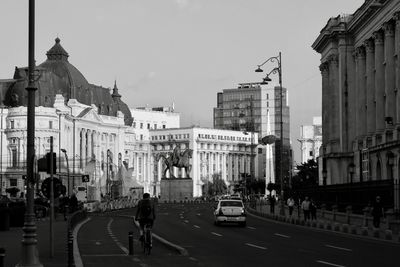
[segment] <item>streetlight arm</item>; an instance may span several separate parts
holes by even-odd
[[[276,62],[277,62],[280,67],[280,56],[273,56],[275,57],[271,57],[269,58],[261,64],[256,66],[260,67],[259,68],[266,64],[268,62],[273,62],[271,63]]]

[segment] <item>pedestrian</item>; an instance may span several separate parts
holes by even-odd
[[[316,220],[317,207],[315,202],[312,198],[311,200],[310,203],[310,210],[311,220]]]
[[[270,213],[273,214],[274,214],[275,207],[275,203],[276,201],[275,196],[273,196],[271,195],[269,199],[270,205]]]
[[[70,198],[69,203],[70,213],[71,213],[75,212],[78,208],[78,201],[76,196],[75,193],[73,193]]]
[[[287,201],[287,203],[289,210],[289,216],[292,216],[293,211],[295,203],[294,199],[291,197],[289,197]]]
[[[376,196],[375,202],[373,204],[372,211],[373,221],[373,225],[375,228],[379,228],[380,222],[380,218],[384,216],[384,210],[382,204],[380,200],[380,196]]]
[[[306,196],[301,205],[302,211],[303,209],[304,216],[304,220],[306,221],[310,219],[310,204],[311,204],[308,197]]]

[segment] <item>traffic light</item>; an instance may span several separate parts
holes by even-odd
[[[50,166],[51,152],[47,153],[45,157],[38,159],[38,171],[41,172],[46,172],[50,174]],[[57,167],[56,153],[53,152],[53,173],[54,174],[56,173]]]
[[[57,166],[56,161],[57,163],[56,157],[56,153],[54,152],[48,152],[46,155],[47,171],[47,173],[51,174],[51,167],[50,169],[51,163],[50,165],[51,159],[51,155],[52,157],[53,168],[52,170],[53,174],[56,173]]]

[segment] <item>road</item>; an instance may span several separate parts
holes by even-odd
[[[112,217],[93,217],[88,223],[84,225],[79,234],[79,245],[85,266],[107,266],[102,264],[106,262],[120,263],[119,267],[126,266],[134,261],[138,262],[140,266],[394,266],[400,250],[400,244],[368,239],[306,227],[281,223],[253,216],[248,216],[247,227],[241,227],[232,225],[220,226],[213,226],[213,210],[210,204],[160,204],[157,211],[158,216],[153,232],[172,242],[185,248],[188,252],[189,256],[182,256],[158,243],[155,243],[153,253],[150,257],[146,257],[140,252],[136,242],[135,257],[125,256],[123,247],[127,248],[127,232],[134,229],[131,220],[120,215],[133,215],[134,211],[124,211],[116,212]]]

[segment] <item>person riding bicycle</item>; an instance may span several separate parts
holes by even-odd
[[[152,227],[156,216],[155,215],[155,206],[153,202],[150,198],[150,194],[148,193],[144,193],[143,195],[143,199],[138,202],[136,214],[135,219],[137,221],[139,221],[140,229],[140,241],[144,240],[143,239],[144,226],[147,224],[151,226]]]

